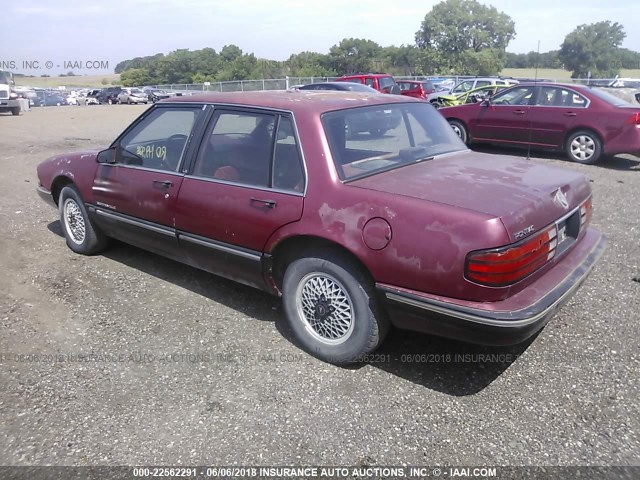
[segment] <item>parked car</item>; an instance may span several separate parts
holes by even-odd
[[[321,82],[304,85],[294,87],[299,90],[318,90],[341,91],[351,91],[376,94],[380,92],[364,84],[349,82]]]
[[[505,344],[521,342],[539,330],[582,283],[603,250],[604,237],[589,226],[592,210],[590,182],[580,173],[527,161],[468,151],[441,115],[427,103],[403,96],[354,94],[350,92],[261,91],[208,94],[170,99],[156,104],[136,120],[105,150],[55,155],[37,166],[38,194],[57,209],[68,247],[80,254],[96,254],[104,249],[111,237],[282,297],[285,314],[297,342],[312,354],[330,363],[362,362],[382,341],[391,325],[480,343]],[[369,134],[350,140],[344,132],[350,118],[359,116],[375,130],[380,112],[390,111],[403,122],[383,139]]]
[[[570,160],[585,164],[593,164],[603,155],[613,155],[621,153],[640,154],[640,109],[598,87],[550,83],[519,84],[506,89],[484,102],[439,109],[442,114],[465,143],[481,142],[549,148],[564,151]]]
[[[138,88],[123,88],[121,92],[117,96],[117,103],[124,104],[137,104],[142,103],[147,104],[149,100],[147,96],[143,91]]]
[[[396,82],[401,91],[402,95],[418,98],[423,100],[427,99],[428,95],[436,91],[436,89],[432,82],[428,80],[424,81],[401,80]]]
[[[118,102],[117,98],[121,91],[122,91],[122,87],[109,87],[102,90],[96,97],[100,104],[113,104]]]
[[[348,82],[364,84],[382,93],[401,94],[400,88],[397,85],[394,78],[390,74],[376,73],[374,74],[370,73],[368,74],[359,74],[344,76],[335,80],[338,82]]]
[[[62,94],[58,92],[44,91],[43,101],[41,106],[57,106],[68,105],[67,98]]]
[[[464,93],[458,94],[441,95],[436,102],[432,103],[433,106],[437,108],[448,106],[452,106],[461,105],[469,103],[477,103],[486,99],[492,96],[497,92],[507,87],[506,85],[485,85],[480,87],[475,88]]]
[[[100,104],[99,97],[103,90],[99,89],[94,89],[89,91],[88,91],[85,98],[85,105],[98,105]]]
[[[475,77],[460,81],[450,89],[442,89],[433,93],[428,96],[428,101],[434,103],[439,102],[440,97],[446,95],[460,95],[482,86],[491,85],[499,85],[504,86],[518,84],[519,80],[494,77]]]
[[[147,97],[148,101],[155,103],[155,102],[169,98],[174,95],[161,89],[157,89],[145,87],[143,91]]]

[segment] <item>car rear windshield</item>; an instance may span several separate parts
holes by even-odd
[[[363,177],[401,167],[413,163],[430,159],[438,155],[467,149],[442,116],[431,105],[424,103],[395,103],[353,108],[325,113],[321,118],[336,168],[342,180],[350,180]]]
[[[600,99],[605,101],[610,104],[614,106],[628,106],[632,104],[623,99],[608,92],[602,90],[602,89],[595,87],[597,88],[591,88],[590,91],[592,94]]]

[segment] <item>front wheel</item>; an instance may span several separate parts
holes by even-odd
[[[12,108],[11,109],[11,113],[13,116],[17,116],[20,115],[20,111],[21,111],[20,107],[14,107]]]
[[[594,134],[588,131],[579,131],[574,133],[567,138],[565,149],[570,160],[583,164],[593,164],[598,161],[602,153],[602,145],[598,137]]]
[[[468,134],[466,128],[460,121],[454,120],[449,120],[449,124],[454,131],[463,142],[463,143],[467,144],[468,142]]]
[[[68,247],[75,252],[80,254],[91,255],[99,252],[106,246],[108,239],[91,221],[78,191],[73,186],[65,186],[60,193],[58,205],[59,204],[60,220]]]
[[[362,361],[362,357],[377,348],[381,343],[388,329],[388,321],[384,312],[378,306],[372,282],[357,264],[344,255],[331,251],[309,252],[309,254],[290,263],[286,270],[283,283],[283,303],[288,322],[296,338],[305,350],[324,361],[336,364],[344,364]]]

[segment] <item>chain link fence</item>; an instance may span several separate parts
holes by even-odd
[[[275,90],[284,90],[299,85],[304,85],[312,83],[328,82],[337,80],[340,77],[286,77],[281,79],[244,80],[220,82],[209,82],[197,84],[175,84],[155,85],[154,88],[175,92],[193,93],[210,92],[229,92],[252,91]],[[616,78],[606,79],[538,79],[538,81],[545,81],[565,83],[588,84],[599,86],[607,86],[616,81]],[[408,80],[421,81],[439,79],[446,79],[456,83],[462,80],[477,77],[471,76],[395,76],[395,80]],[[514,78],[517,80],[524,80],[531,81],[534,79],[524,79]]]

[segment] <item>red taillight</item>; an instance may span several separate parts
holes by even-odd
[[[635,125],[640,125],[640,112],[636,112],[630,117],[628,119],[626,123],[628,124]]]
[[[515,283],[537,270],[554,257],[557,245],[557,226],[553,224],[534,236],[520,243],[496,249],[472,252],[467,256],[466,267],[466,277],[470,280],[488,286],[503,286]]]

